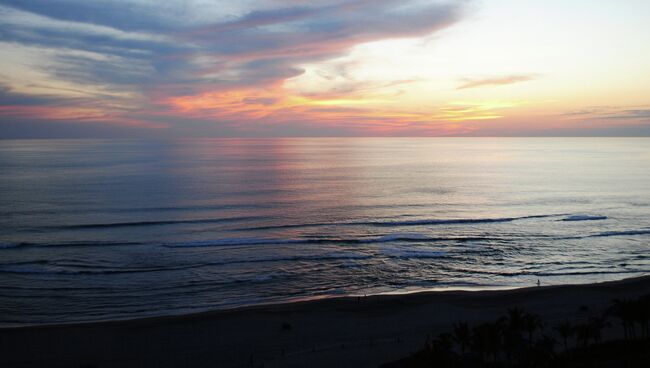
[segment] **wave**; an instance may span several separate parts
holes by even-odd
[[[637,235],[650,235],[650,229],[642,229],[638,230],[616,231],[612,231],[602,232],[598,234],[591,235],[588,237],[605,237],[616,236]]]
[[[298,245],[337,244],[344,245],[390,243],[442,243],[446,242],[455,244],[473,242],[499,242],[512,240],[505,236],[451,236],[433,237],[418,233],[392,233],[374,237],[342,238],[317,237],[313,238],[252,238],[248,237],[240,238],[229,238],[174,242],[176,243],[162,242],[93,241],[58,242],[48,243],[16,242],[10,242],[0,243],[0,250],[33,247],[91,247],[114,246],[159,246],[167,248],[233,247],[240,246],[287,245]],[[546,238],[557,240],[576,240],[590,238],[624,236],[650,235],[650,228],[634,230],[610,231],[586,235],[560,237],[550,236]]]
[[[530,216],[494,218],[471,218],[449,219],[427,219],[417,220],[399,221],[377,222],[371,222],[355,223],[360,224],[374,226],[385,226],[389,227],[396,226],[408,226],[431,225],[460,224],[487,223],[512,222],[518,220],[543,218],[554,217],[559,215],[528,215]]]
[[[341,239],[340,242],[348,243],[352,242],[365,243],[376,243],[399,242],[414,242],[425,243],[434,242],[432,243],[441,242],[454,242],[459,243],[477,241],[487,241],[502,240],[502,238],[482,236],[468,236],[446,237],[430,237],[419,234],[390,234],[376,238],[364,239]]]
[[[605,220],[609,218],[607,216],[591,215],[572,215],[560,220],[563,221],[570,221],[568,222],[575,221],[588,221],[601,220]]]
[[[213,247],[266,245],[311,244],[367,244],[397,242],[414,243],[427,243],[448,242],[459,243],[481,241],[503,241],[504,237],[476,236],[449,236],[433,237],[418,233],[403,233],[399,232],[372,237],[343,238],[335,237],[278,238],[265,238],[241,237],[173,242],[144,242],[122,241],[82,241],[39,243],[30,242],[8,243],[0,243],[0,249],[4,249],[36,247],[91,247],[114,246],[159,246],[167,248],[190,248]]]
[[[532,271],[520,270],[520,271],[476,270],[441,266],[440,268],[455,272],[461,272],[466,275],[477,274],[512,277],[521,276],[536,276],[541,277],[564,276],[596,275],[603,274],[631,274],[648,272],[643,270],[605,270],[583,271],[569,271],[571,270],[554,272]]]
[[[237,231],[271,230],[282,229],[315,227],[338,226],[359,226],[382,227],[397,227],[439,225],[470,224],[510,222],[521,220],[564,216],[567,214],[552,214],[550,215],[534,215],[515,217],[483,218],[434,219],[425,219],[394,221],[361,221],[339,222],[323,222],[271,225],[242,227],[232,230]],[[63,230],[102,229],[172,225],[187,224],[207,224],[228,223],[269,220],[269,217],[255,216],[240,216],[238,217],[211,218],[168,220],[134,221],[80,224],[54,225],[38,227],[39,228]],[[575,215],[562,220],[564,221],[574,221],[600,218]]]
[[[0,242],[0,249],[6,249],[17,248],[21,246],[21,243],[5,242]]]
[[[427,219],[396,221],[362,221],[340,222],[305,223],[297,224],[269,225],[239,228],[232,230],[239,231],[271,230],[295,228],[316,227],[335,226],[363,226],[386,227],[402,227],[411,226],[434,225],[474,224],[477,223],[492,223],[511,222],[520,220],[546,218],[562,216],[566,216],[566,214],[551,214],[547,215],[532,215],[516,217],[484,218],[469,218],[447,219]]]
[[[603,275],[626,274],[635,274],[647,272],[642,270],[614,270],[610,271],[579,271],[557,272],[542,272],[522,273],[526,275],[539,276],[546,276],[550,277],[555,276],[571,276],[594,275]]]
[[[397,233],[395,234],[389,234],[377,237],[359,238],[299,238],[295,239],[269,238],[230,238],[172,243],[162,243],[158,245],[170,248],[218,247],[227,246],[268,245],[303,244],[367,244],[397,242],[442,242],[446,241],[455,242],[481,241],[486,240],[493,240],[496,238],[484,237],[429,237],[425,235],[416,233]]]
[[[650,228],[646,229],[631,230],[613,231],[607,231],[593,234],[585,235],[572,236],[560,237],[555,237],[554,240],[575,240],[593,238],[606,237],[627,236],[646,235],[650,235]]]
[[[406,258],[410,259],[412,258],[416,259],[435,258],[442,258],[446,256],[447,252],[435,250],[406,249],[400,248],[395,248],[391,249],[385,249],[381,251],[390,258]]]
[[[193,241],[161,244],[162,246],[170,248],[183,248],[206,247],[232,246],[249,245],[264,245],[297,244],[309,243],[309,240],[295,239],[280,239],[258,238],[224,238],[224,239]]]
[[[0,243],[0,249],[7,249],[37,247],[90,247],[113,246],[134,246],[139,245],[160,246],[168,248],[188,248],[242,246],[267,245],[308,244],[366,244],[396,242],[455,242],[457,243],[475,241],[483,241],[498,240],[498,238],[488,237],[475,237],[469,236],[447,237],[429,237],[423,234],[411,233],[397,233],[395,234],[389,234],[377,237],[359,238],[298,238],[294,239],[272,238],[227,238],[206,240],[186,241],[173,243],[163,242],[137,242],[89,241],[63,242],[43,243],[24,242],[16,243]]]
[[[195,269],[225,265],[274,262],[318,261],[335,260],[346,260],[344,261],[371,259],[372,255],[356,253],[335,252],[330,254],[320,255],[264,257],[260,258],[244,259],[239,259],[224,261],[153,267],[135,268],[121,268],[103,267],[99,265],[68,266],[44,260],[9,263],[0,265],[0,273],[27,274],[46,274],[69,275],[96,275],[155,272],[165,272],[189,269]],[[76,268],[84,268],[81,270]]]
[[[462,224],[487,223],[510,222],[521,218],[514,218],[494,218],[472,219],[428,219],[416,220],[398,221],[374,222],[354,223],[356,224],[373,226],[388,227],[413,226],[428,225]]]
[[[242,217],[215,218],[205,219],[173,220],[144,221],[126,222],[104,223],[85,224],[65,225],[49,226],[46,228],[59,229],[63,230],[68,229],[82,229],[105,228],[132,227],[164,225],[187,224],[197,224],[218,223],[222,223],[244,221],[261,220],[266,218],[256,216],[246,216]]]
[[[120,246],[139,245],[143,245],[147,243],[139,242],[132,242],[126,241],[122,242],[104,241],[74,241],[70,242],[63,242],[41,243],[27,242],[5,243],[0,243],[0,249],[24,248],[39,247],[81,247],[106,246]]]
[[[415,240],[416,241],[425,241],[433,239],[425,235],[417,233],[398,233],[396,234],[389,234],[373,239],[369,239],[369,241],[380,242],[403,241]]]
[[[283,275],[274,273],[268,274],[254,275],[247,277],[241,276],[235,277],[230,280],[231,283],[261,283],[270,281],[276,279],[283,278]]]
[[[115,208],[107,207],[60,208],[50,209],[28,209],[4,211],[0,211],[0,214],[7,216],[45,215],[80,214],[101,214],[140,213],[165,212],[212,211],[225,210],[254,209],[273,208],[274,203],[263,203],[210,205],[165,206],[159,207],[119,207]]]
[[[83,270],[75,269],[74,267],[57,265],[56,263],[51,263],[39,261],[27,262],[0,265],[0,273],[21,274],[37,274],[60,275],[98,275],[115,274],[138,273],[152,272],[171,271],[182,269],[194,268],[191,266],[150,267],[144,268],[107,268],[99,266],[92,267],[88,266],[79,266]]]

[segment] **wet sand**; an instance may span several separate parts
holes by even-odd
[[[0,329],[0,367],[307,367],[375,367],[383,363],[402,358],[421,347],[428,335],[434,336],[441,332],[449,331],[453,322],[467,321],[471,324],[494,319],[504,314],[508,308],[519,307],[542,316],[550,333],[554,325],[566,319],[577,321],[585,318],[584,305],[591,312],[599,312],[610,306],[614,299],[634,298],[650,292],[650,275],[626,280],[584,285],[546,286],[500,291],[441,291],[396,295],[383,295],[358,298],[348,297],[251,307],[181,316],[149,318],[139,320]],[[614,323],[607,333],[611,336],[618,334],[618,324]]]

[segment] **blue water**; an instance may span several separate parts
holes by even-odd
[[[438,288],[504,288],[544,284],[581,283],[637,276],[650,273],[650,139],[588,138],[475,138],[387,139],[218,139],[162,141],[96,140],[48,140],[0,141],[0,326],[130,318],[183,313],[313,297],[411,291]]]

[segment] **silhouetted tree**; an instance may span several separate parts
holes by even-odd
[[[507,324],[508,328],[514,331],[522,331],[524,326],[524,320],[526,313],[521,309],[516,307],[514,308],[508,309],[506,317],[501,319],[501,320]]]
[[[468,326],[468,322],[461,322],[453,324],[453,337],[454,341],[458,344],[460,349],[461,355],[465,355],[464,354],[467,348],[471,342],[471,332]]]
[[[522,332],[524,324],[524,320],[525,312],[520,308],[517,307],[508,309],[505,316],[500,318],[498,322],[502,328],[502,339],[503,349],[506,355],[506,358],[509,363],[512,361],[513,356],[519,357],[520,354],[524,348]]]
[[[494,363],[495,361],[496,363],[501,343],[501,329],[499,323],[484,323],[475,327],[474,327],[472,335],[472,348],[484,358],[484,357],[492,355]]]
[[[640,326],[641,336],[649,337],[648,325],[650,317],[650,294],[634,300],[616,301],[606,314],[598,315],[585,306],[579,308],[583,314],[582,323],[573,326],[567,319],[554,328],[562,339],[565,352],[571,351],[568,346],[570,337],[575,337],[575,347],[584,347],[571,354],[555,355],[556,340],[542,332],[542,319],[538,315],[525,313],[519,308],[509,309],[506,315],[491,323],[483,323],[470,330],[467,322],[454,323],[452,333],[444,333],[433,339],[428,338],[424,348],[392,366],[413,368],[428,367],[476,367],[481,366],[504,367],[546,367],[591,366],[602,363],[606,366],[618,366],[630,347],[635,354],[634,362],[639,361],[641,366],[647,365],[647,344],[642,341],[627,342],[623,344],[619,341],[601,343],[603,331],[608,325],[607,316],[616,316],[622,320],[626,338],[636,339],[636,325]],[[461,359],[468,347],[476,353],[475,360],[469,355]],[[528,342],[522,337],[522,333],[528,333]],[[592,341],[600,345],[594,347],[588,347]],[[454,348],[454,343],[458,345],[461,355]]]
[[[589,336],[595,343],[599,343],[602,338],[602,330],[609,325],[608,324],[605,316],[595,316],[590,318],[588,325]]]
[[[591,336],[590,327],[588,324],[580,324],[575,326],[576,343],[576,347],[581,341],[583,348],[587,346]]]
[[[523,338],[520,332],[513,329],[508,328],[505,325],[502,331],[502,344],[508,363],[510,363],[514,357],[518,359],[524,349],[524,345]]]
[[[645,338],[650,338],[650,328],[649,324],[650,316],[650,293],[639,298],[633,302],[631,308],[634,321],[639,324],[640,330],[640,335]]]
[[[453,346],[453,342],[454,340],[451,334],[449,333],[442,333],[440,334],[439,334],[437,339],[438,349],[447,352],[451,352]]]
[[[556,340],[544,334],[540,339],[536,341],[529,351],[529,360],[525,366],[532,367],[543,366],[547,366],[549,361],[555,356],[554,347],[556,343]]]
[[[529,345],[533,345],[533,335],[536,330],[542,328],[542,321],[539,315],[533,314],[525,314],[523,318],[523,328],[528,334],[528,339]]]
[[[573,336],[574,334],[574,329],[572,325],[571,325],[569,321],[565,321],[556,326],[555,329],[563,340],[564,346],[564,350],[567,351],[568,349],[568,338]]]
[[[614,300],[614,305],[608,309],[608,313],[620,319],[623,327],[625,339],[636,338],[634,323],[634,315],[632,302],[627,300]]]

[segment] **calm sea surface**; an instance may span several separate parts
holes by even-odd
[[[1,326],[116,319],[175,314],[312,297],[410,291],[435,288],[481,288],[533,286],[539,279],[543,285],[603,281],[650,273],[650,139],[461,138],[419,139],[331,139],[230,139],[165,141],[55,140],[0,141],[0,322]]]

